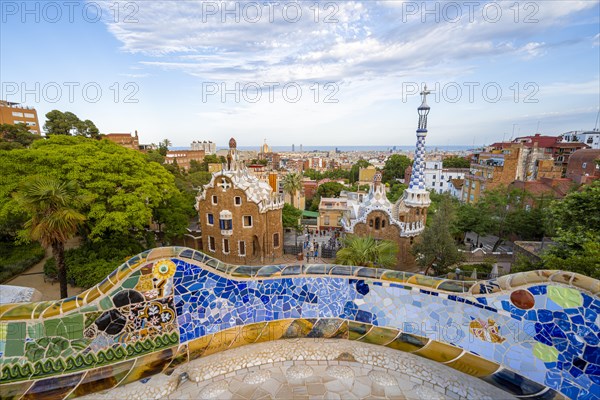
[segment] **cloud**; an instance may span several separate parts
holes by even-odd
[[[303,82],[350,79],[368,79],[385,75],[398,76],[416,72],[425,67],[435,69],[451,63],[462,63],[483,57],[514,56],[528,59],[544,56],[546,43],[526,39],[533,37],[542,30],[567,23],[570,16],[592,6],[594,2],[570,1],[531,3],[533,8],[520,9],[518,17],[509,3],[491,3],[503,8],[485,11],[481,6],[471,11],[463,6],[460,10],[461,18],[455,21],[456,12],[447,9],[444,2],[436,2],[438,11],[428,15],[422,9],[407,15],[408,5],[423,7],[421,2],[342,2],[330,3],[286,2],[279,3],[188,1],[153,1],[138,3],[137,23],[106,21],[108,29],[122,44],[122,51],[143,55],[143,65],[170,70],[177,70],[200,78],[230,81],[298,81]],[[494,11],[503,17],[496,22]]]

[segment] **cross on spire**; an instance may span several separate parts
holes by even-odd
[[[422,97],[422,105],[426,105],[426,96],[432,92],[427,89],[427,85],[425,84],[423,89],[420,93],[420,94]]]

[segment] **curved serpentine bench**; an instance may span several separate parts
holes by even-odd
[[[242,266],[225,264],[200,252],[181,247],[169,247],[150,250],[130,259],[98,285],[77,296],[58,301],[1,305],[0,313],[1,398],[71,398],[140,380],[161,372],[169,374],[178,366],[192,359],[248,344],[287,338],[316,337],[355,340],[413,353],[477,377],[523,399],[548,399],[566,397],[583,400],[600,398],[600,282],[578,274],[560,271],[531,271],[476,283],[434,278],[398,271],[324,264],[296,265]]]

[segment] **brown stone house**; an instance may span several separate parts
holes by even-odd
[[[227,163],[221,171],[214,173],[211,180],[197,198],[197,208],[202,229],[202,246],[205,253],[225,262],[236,264],[249,264],[263,262],[283,255],[283,241],[282,210],[284,203],[280,194],[274,192],[268,183],[261,181],[252,174],[239,162],[235,140],[231,139]]]

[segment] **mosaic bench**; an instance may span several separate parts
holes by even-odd
[[[398,271],[324,264],[252,266],[238,266],[223,263],[200,252],[185,248],[169,247],[150,250],[130,259],[98,285],[77,296],[58,301],[1,305],[0,313],[1,398],[71,398],[144,379],[158,373],[171,374],[176,367],[190,360],[247,344],[290,338],[334,338],[360,341],[416,354],[481,379],[523,399],[548,399],[566,397],[574,399],[600,399],[600,282],[578,274],[559,271],[535,271],[504,276],[493,280],[475,283],[434,278]]]

